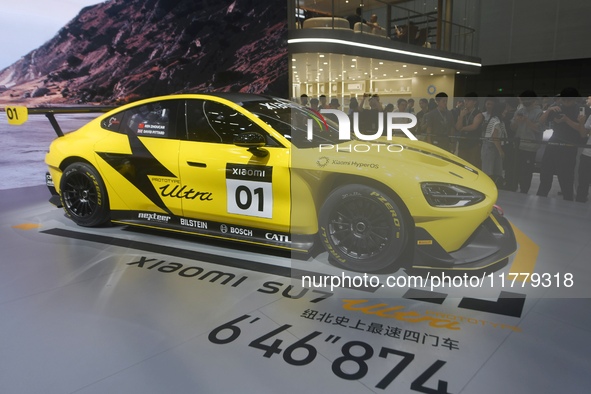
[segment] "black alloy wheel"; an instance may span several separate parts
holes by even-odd
[[[67,215],[77,224],[81,226],[90,227],[98,226],[108,222],[110,216],[108,198],[105,186],[98,172],[91,166],[85,163],[74,163],[67,167],[62,176],[60,183],[60,194],[62,204]]]
[[[369,186],[356,184],[341,186],[330,193],[321,209],[319,217],[320,236],[325,247],[333,261],[345,268],[360,272],[373,272],[387,268],[396,267],[398,259],[404,250],[407,242],[408,221],[398,203],[392,198],[381,191]]]

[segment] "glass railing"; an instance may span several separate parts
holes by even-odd
[[[388,4],[388,0],[367,0],[363,2],[363,6],[358,8],[351,2],[332,0],[292,0],[295,11],[290,18],[290,29],[318,29],[351,30],[356,33],[382,37],[391,41],[383,43],[388,46],[395,46],[399,43],[409,44],[463,55],[476,56],[475,49],[475,29],[453,22],[453,16],[442,9],[434,9],[430,11],[420,12],[398,5]]]

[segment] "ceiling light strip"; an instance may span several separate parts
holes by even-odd
[[[386,52],[395,53],[404,55],[437,60],[473,66],[482,67],[481,63],[470,62],[461,60],[431,55],[417,53],[401,50],[373,45],[357,43],[345,40],[325,38],[297,38],[288,40],[288,44],[309,43],[330,43],[370,49]]]

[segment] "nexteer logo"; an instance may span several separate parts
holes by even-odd
[[[359,131],[359,113],[353,113],[353,128],[351,128],[351,122],[347,114],[342,111],[334,109],[321,109],[320,114],[332,114],[337,117],[339,128],[339,139],[345,141],[351,140],[351,131],[352,129],[356,138],[363,141],[372,141],[384,136],[384,118],[386,118],[385,136],[388,140],[392,140],[392,134],[393,130],[401,130],[410,140],[418,140],[409,129],[417,125],[417,119],[415,115],[410,113],[388,112],[385,117],[383,112],[378,112],[378,130],[373,134],[364,134]],[[307,119],[307,139],[311,141],[313,138],[313,119]],[[409,119],[411,123],[394,123],[394,119]]]

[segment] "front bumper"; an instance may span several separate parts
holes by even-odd
[[[506,265],[510,256],[517,250],[517,244],[513,230],[508,220],[504,218],[500,210],[494,206],[492,213],[474,232],[461,248],[453,252],[446,252],[428,232],[421,228],[417,228],[415,232],[416,243],[412,269],[450,271],[470,272],[479,271],[495,271]]]

